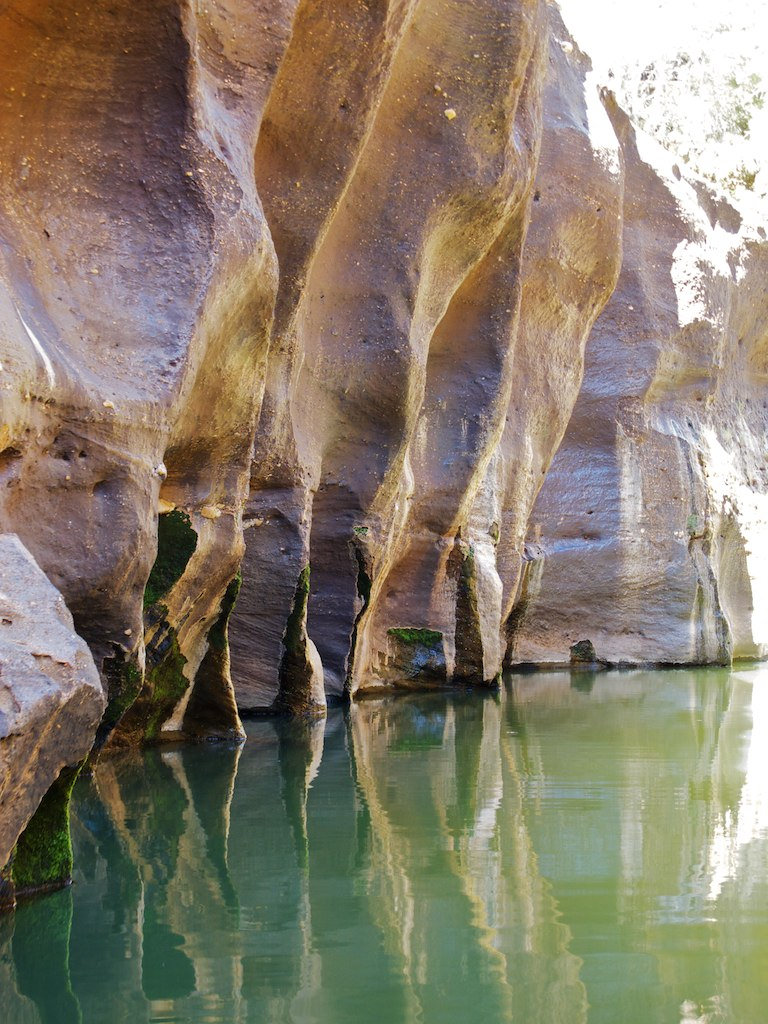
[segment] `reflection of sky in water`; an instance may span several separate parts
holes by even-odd
[[[715,900],[720,894],[725,883],[742,877],[747,892],[751,892],[751,883],[757,877],[750,864],[749,845],[768,834],[768,689],[765,671],[734,673],[733,681],[733,703],[741,702],[751,710],[751,728],[746,739],[747,747],[744,770],[744,778],[737,806],[724,808],[719,814],[709,852],[709,898]],[[765,862],[766,847],[762,845],[758,851],[759,861]],[[720,769],[721,763],[718,755],[715,767]],[[747,870],[740,871],[742,864]]]
[[[300,1022],[304,1024],[520,1022],[527,1024],[721,1024],[755,1024],[764,1018],[768,989],[768,765],[768,671],[697,670],[573,676],[562,674],[514,677],[499,697],[429,694],[362,703],[321,723],[255,722],[243,750],[218,745],[155,750],[108,760],[78,785],[73,812],[78,877],[72,889],[32,903],[0,923],[0,1022],[17,1024]]]

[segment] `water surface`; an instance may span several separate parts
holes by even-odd
[[[662,1022],[756,1024],[768,1020],[768,669],[513,676],[499,696],[429,694],[366,702],[331,714],[326,724],[254,721],[243,749],[212,745],[145,751],[108,760],[76,787],[73,818],[76,876],[73,887],[26,905],[0,921],[0,1020],[3,1024],[291,1022],[298,1024],[496,1024],[654,1024]]]

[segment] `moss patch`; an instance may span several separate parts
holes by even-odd
[[[197,533],[192,529],[189,515],[177,509],[171,512],[160,515],[158,519],[158,539],[157,556],[145,588],[144,601],[145,610],[166,595],[183,574],[197,544]]]
[[[107,682],[108,702],[106,710],[98,729],[94,750],[98,751],[129,708],[133,705],[142,688],[142,673],[134,660],[126,660],[121,650],[103,663],[103,669]]]
[[[72,849],[69,824],[69,809],[71,793],[79,771],[78,767],[64,769],[45,795],[38,808],[17,842],[11,868],[12,880],[18,896],[40,889],[49,889],[65,885],[70,881],[72,866]]]
[[[581,663],[592,664],[597,662],[598,660],[593,644],[589,639],[585,639],[579,641],[571,646],[569,650],[571,663]]]
[[[144,739],[149,742],[156,740],[164,723],[187,690],[189,683],[182,670],[187,661],[179,647],[176,631],[169,627],[161,660],[147,670],[144,689],[148,702],[146,723],[144,729]]]
[[[406,627],[396,627],[388,629],[388,635],[408,645],[421,645],[429,647],[437,646],[443,640],[443,636],[442,632],[424,628]]]
[[[146,667],[144,683],[139,694],[125,713],[114,731],[114,742],[118,745],[131,745],[143,742],[152,742],[158,739],[162,727],[190,685],[182,670],[187,662],[180,649],[175,629],[163,619],[146,647]],[[156,605],[153,610],[161,609],[163,605]]]

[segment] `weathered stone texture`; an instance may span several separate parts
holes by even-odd
[[[19,840],[15,861],[0,880],[0,905],[12,899],[15,890],[64,883],[71,863],[67,812],[68,788],[79,764],[89,753],[106,702],[89,647],[74,633],[72,619],[61,597],[17,538],[0,534],[0,868],[5,868]],[[35,811],[57,826],[46,830],[43,846],[32,850],[32,835],[21,836],[30,821],[29,830],[35,828]]]
[[[622,112],[609,104],[626,171],[622,269],[618,284],[589,338],[583,384],[566,432],[531,516],[525,581],[511,635],[510,661],[567,663],[569,646],[587,636],[600,660],[616,663],[726,663],[735,657],[763,657],[768,651],[768,606],[765,588],[768,535],[766,373],[768,354],[766,277],[768,254],[762,231],[745,224],[737,211],[702,184],[684,179],[668,154],[634,129]]]
[[[68,3],[13,0],[0,9],[0,255],[0,359],[3,365],[2,472],[0,522],[19,534],[62,593],[110,688],[110,724],[116,723],[127,701],[126,675],[144,673],[142,593],[155,557],[158,509],[185,508],[199,541],[183,577],[165,597],[172,661],[153,665],[180,697],[153,726],[178,730],[196,673],[242,553],[241,514],[277,279],[275,252],[254,185],[251,162],[261,113],[290,30],[293,6],[287,2],[209,5],[101,0],[80,9]],[[226,732],[239,730],[228,675],[217,680],[222,704],[232,709]],[[136,722],[129,738],[144,735]]]

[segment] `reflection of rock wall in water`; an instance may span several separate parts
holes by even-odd
[[[651,673],[574,675],[571,685],[564,674],[517,678],[512,692],[519,733],[527,737],[526,826],[563,921],[572,923],[569,951],[584,962],[580,974],[588,989],[591,1022],[608,1024],[616,1019],[616,988],[608,979],[622,976],[621,995],[628,1016],[650,1021],[676,1019],[682,1001],[690,1001],[704,1020],[750,1020],[756,1014],[763,972],[754,956],[762,945],[763,924],[750,918],[757,891],[764,892],[765,815],[755,814],[754,793],[762,787],[761,738],[765,729],[761,680],[723,672],[717,678],[712,673],[676,672],[671,678]],[[582,846],[564,845],[564,836],[588,838]],[[536,812],[536,806],[550,802],[556,810],[546,816]],[[739,955],[722,956],[739,945]],[[744,945],[734,938],[740,927]]]
[[[31,1021],[46,1021],[45,1005],[60,998],[88,1019],[147,1021],[161,1014],[242,1021],[273,1019],[372,1019],[435,1022],[483,1018],[615,1024],[617,977],[628,1008],[646,1022],[672,1019],[682,991],[702,1004],[716,998],[735,1020],[759,1019],[752,972],[760,968],[763,947],[743,918],[765,876],[755,784],[762,733],[760,696],[749,677],[680,672],[671,677],[580,673],[517,677],[501,700],[414,694],[394,702],[363,702],[326,723],[258,723],[243,751],[227,748],[133,752],[102,762],[78,791],[74,827],[78,870],[73,914],[71,890],[51,897],[62,912],[30,917],[38,903],[17,911],[14,936],[1,938],[7,985],[0,988],[0,1008],[23,1006]],[[31,941],[39,963],[56,964],[56,974],[24,975]],[[742,750],[752,714],[757,732],[749,750]],[[719,961],[720,948],[738,949],[739,957]],[[669,949],[669,927],[682,939]]]
[[[556,1022],[586,1020],[586,996],[579,978],[579,961],[569,951],[569,928],[558,921],[557,908],[539,868],[528,830],[522,824],[524,787],[504,705],[492,700],[447,702],[430,697],[397,705],[379,706],[366,702],[352,710],[356,777],[370,813],[371,862],[368,895],[373,915],[384,936],[385,947],[400,965],[411,1020],[474,1019]],[[458,962],[444,936],[466,936],[469,924],[473,941]],[[433,831],[443,838],[435,850],[424,837]],[[483,978],[481,1000],[472,980]]]

